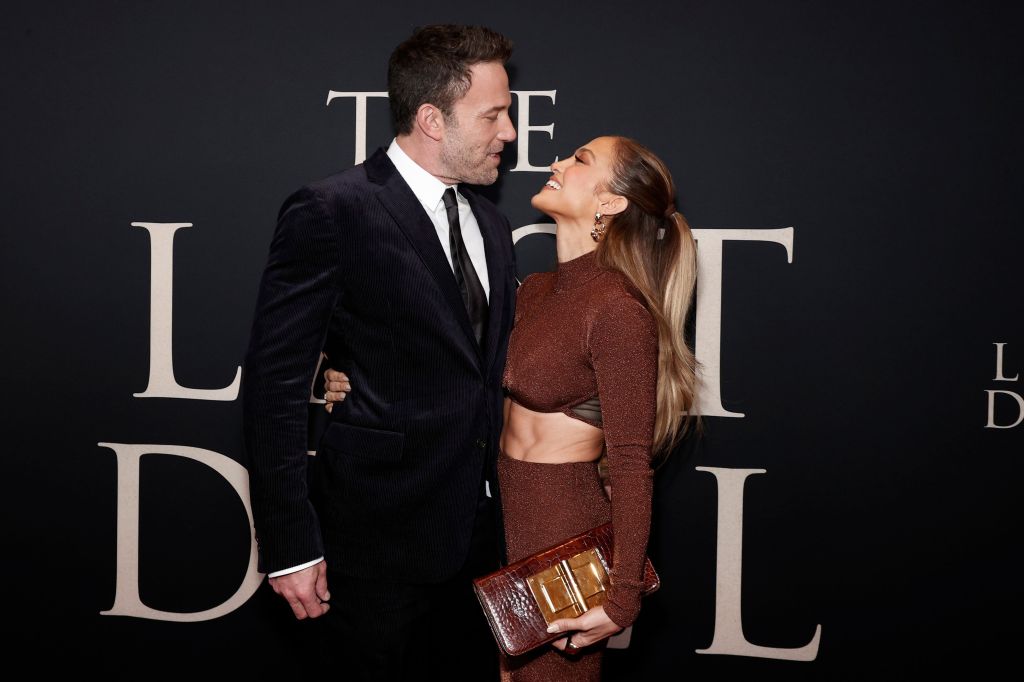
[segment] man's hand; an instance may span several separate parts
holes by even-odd
[[[269,579],[269,583],[275,592],[283,597],[291,607],[297,619],[316,618],[328,612],[330,606],[327,602],[330,598],[327,584],[326,567],[326,561],[322,561],[314,565],[292,573]]]
[[[347,376],[345,373],[332,369],[327,369],[324,373],[325,400],[327,401],[325,408],[328,412],[332,412],[333,404],[344,400],[346,396],[351,390],[351,385]]]

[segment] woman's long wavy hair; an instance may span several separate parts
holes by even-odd
[[[622,272],[642,294],[657,325],[659,354],[658,363],[657,405],[653,447],[655,458],[665,458],[692,426],[698,432],[702,431],[700,416],[694,413],[699,382],[697,359],[683,337],[684,326],[695,294],[697,270],[696,245],[689,226],[675,206],[675,187],[670,173],[664,163],[646,147],[629,138],[617,137],[612,177],[607,190],[628,199],[628,206],[622,213],[603,218],[607,228],[596,250],[597,264]]]

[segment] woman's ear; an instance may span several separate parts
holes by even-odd
[[[615,215],[624,211],[629,206],[629,200],[621,195],[617,195],[606,192],[602,192],[598,197],[600,204],[599,212],[605,215]]]
[[[440,142],[442,140],[445,127],[445,122],[444,117],[438,108],[433,105],[428,103],[423,103],[417,110],[414,121],[416,126],[423,134],[436,142]]]

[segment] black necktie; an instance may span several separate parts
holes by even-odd
[[[478,344],[483,348],[483,339],[487,324],[488,306],[486,295],[466,249],[461,232],[458,206],[454,188],[447,188],[442,196],[448,218],[451,254],[454,273],[461,294]]]

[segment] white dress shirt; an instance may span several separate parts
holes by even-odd
[[[453,269],[447,213],[442,198],[444,191],[449,187],[455,187],[458,207],[460,228],[465,247],[485,293],[489,299],[489,281],[483,240],[479,225],[466,198],[458,191],[458,185],[446,185],[413,161],[394,139],[386,153],[418,199],[434,225],[438,238],[450,265]]]
[[[484,245],[480,228],[467,200],[458,190],[458,186],[446,185],[416,163],[401,148],[395,138],[388,148],[387,154],[404,180],[409,186],[423,207],[434,226],[439,240],[450,266],[453,270],[447,210],[442,199],[444,191],[449,187],[455,187],[459,214],[460,229],[466,249],[489,302],[489,282]],[[312,561],[270,573],[268,577],[273,578],[299,571],[323,561],[322,557]],[[491,496],[488,484],[487,496]]]

